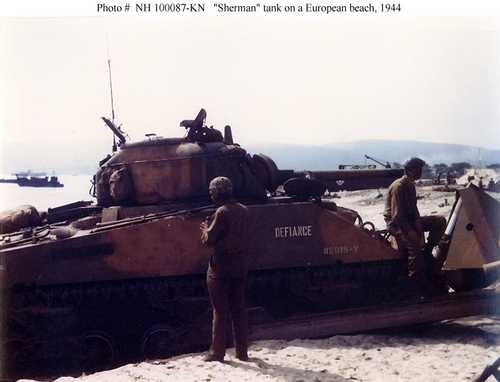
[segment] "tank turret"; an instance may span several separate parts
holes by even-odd
[[[235,188],[235,194],[238,198],[249,199],[262,199],[266,197],[266,185],[259,178],[251,157],[238,144],[233,144],[230,128],[226,126],[226,138],[218,130],[204,126],[206,112],[202,108],[196,119],[182,121],[180,125],[187,129],[187,136],[183,138],[156,138],[128,144],[123,140],[117,151],[103,163],[95,177],[97,203],[102,206],[119,205],[144,205],[162,203],[180,200],[184,201],[204,199],[208,200],[207,188],[210,180],[217,176],[225,176],[231,179]]]

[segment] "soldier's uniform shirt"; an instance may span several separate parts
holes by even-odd
[[[422,253],[421,237],[411,233],[416,233],[418,221],[420,228],[425,232],[429,232],[428,245],[430,249],[439,242],[446,228],[446,219],[441,216],[420,216],[417,206],[417,202],[416,189],[414,183],[405,175],[394,181],[389,187],[385,203],[384,217],[390,232],[395,236],[399,250],[408,256],[408,273],[410,277],[423,273],[426,267]]]
[[[248,208],[239,203],[231,201],[218,208],[215,213],[211,223],[208,228],[202,235],[202,242],[210,246],[214,246],[214,252],[209,261],[208,274],[217,277],[224,277],[239,278],[246,277],[247,272],[248,222]]]
[[[416,229],[415,225],[420,215],[417,206],[417,202],[416,189],[414,184],[405,174],[404,176],[394,181],[389,187],[385,203],[384,217],[389,229],[394,232],[400,230],[404,232],[408,232]]]
[[[210,259],[207,274],[207,285],[213,312],[211,354],[221,361],[224,357],[226,348],[226,326],[230,315],[232,319],[236,356],[241,359],[247,359],[248,337],[248,322],[245,301],[245,291],[247,270],[248,234],[248,209],[240,203],[230,201],[217,209],[207,230],[202,233],[202,242],[214,248],[214,252]]]

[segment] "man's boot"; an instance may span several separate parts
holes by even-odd
[[[223,362],[224,358],[224,356],[219,356],[214,353],[210,352],[202,359],[206,362],[215,362],[213,361],[219,362]]]
[[[237,352],[236,355],[236,357],[240,360],[245,362],[249,360],[248,354],[246,353],[241,353]]]

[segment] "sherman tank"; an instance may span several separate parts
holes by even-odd
[[[223,133],[205,126],[206,112],[202,109],[195,119],[180,122],[188,133],[182,138],[150,138],[129,144],[121,130],[110,120],[103,118],[118,140],[117,150],[101,161],[99,170],[93,178],[95,202],[78,202],[50,209],[34,219],[23,218],[25,223],[5,230],[0,240],[1,330],[2,374],[19,376],[30,375],[35,366],[38,373],[58,374],[58,370],[94,370],[122,362],[204,348],[209,342],[210,311],[205,284],[205,273],[211,249],[201,245],[199,225],[215,211],[207,192],[209,180],[221,175],[232,179],[236,198],[249,207],[250,215],[250,269],[247,292],[250,325],[304,312],[318,312],[381,303],[401,298],[401,285],[406,279],[406,258],[392,246],[388,232],[375,230],[371,223],[363,221],[355,211],[341,207],[325,195],[332,191],[386,186],[401,175],[401,170],[390,169],[316,172],[279,169],[270,157],[260,154],[251,155],[233,140],[230,126],[226,126]],[[444,241],[435,257],[439,265],[448,256],[443,269],[450,275],[449,284],[456,290],[481,288],[497,280],[500,256],[498,242],[500,228],[498,203],[479,189],[469,188],[458,192]]]

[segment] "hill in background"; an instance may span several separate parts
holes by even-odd
[[[322,146],[309,146],[274,144],[251,145],[247,147],[248,151],[255,153],[261,152],[272,157],[280,168],[302,170],[328,170],[337,169],[339,164],[372,164],[371,160],[366,162],[364,155],[368,155],[383,161],[403,163],[411,157],[418,156],[425,160],[428,164],[466,162],[479,167],[494,163],[500,163],[500,150],[493,150],[464,145],[449,144],[409,141],[365,140],[355,142],[330,144]]]
[[[279,168],[301,170],[332,170],[337,169],[339,164],[355,164],[374,163],[364,159],[365,154],[385,161],[402,163],[412,156],[419,156],[431,164],[442,163],[449,164],[457,162],[467,162],[479,167],[494,163],[500,163],[500,150],[494,150],[462,145],[407,141],[366,140],[347,143],[326,144],[321,146],[304,145],[270,144],[259,144],[243,145],[250,154],[263,153],[273,158]],[[3,148],[2,156],[0,160],[0,172],[6,174],[30,169],[36,171],[54,172],[58,174],[94,174],[98,167],[98,162],[110,152],[109,142],[102,142],[97,145],[93,142],[80,142],[69,147],[49,141],[35,145],[29,142],[23,142]]]

